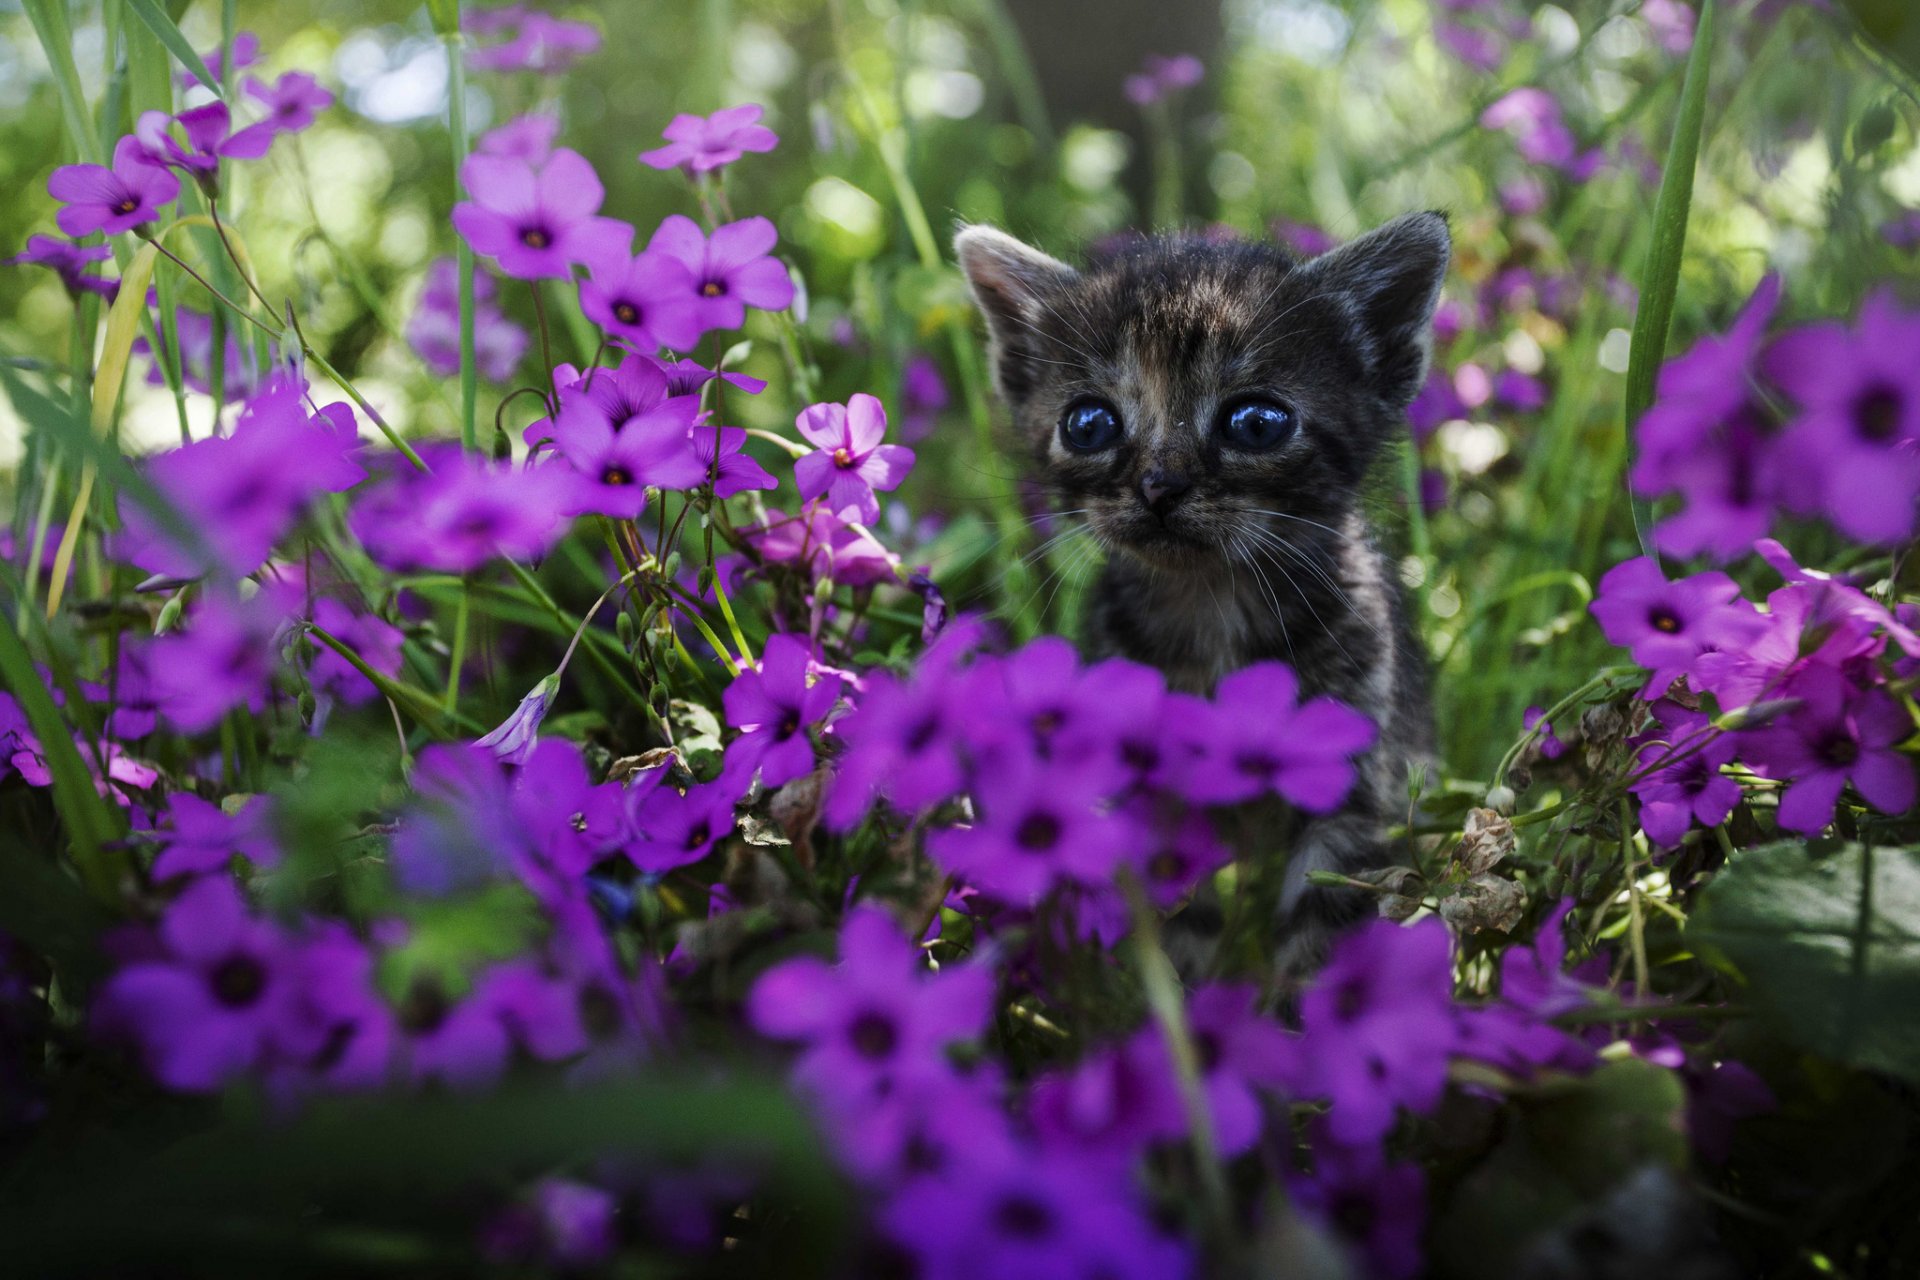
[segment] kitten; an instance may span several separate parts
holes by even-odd
[[[1284,660],[1297,671],[1304,697],[1327,693],[1368,714],[1381,729],[1344,809],[1323,818],[1288,817],[1282,846],[1292,850],[1281,893],[1281,968],[1296,973],[1318,962],[1331,932],[1369,909],[1370,894],[1309,886],[1308,869],[1356,873],[1394,862],[1385,826],[1407,807],[1408,772],[1431,756],[1433,737],[1423,655],[1408,620],[1392,564],[1373,543],[1362,495],[1371,464],[1407,431],[1406,410],[1426,377],[1433,313],[1451,249],[1443,215],[1411,214],[1317,258],[1301,262],[1275,246],[1177,237],[1138,240],[1078,271],[990,227],[963,227],[955,251],[989,327],[994,376],[1036,473],[1068,508],[1082,513],[1108,556],[1082,622],[1089,657],[1122,656],[1161,668],[1174,688],[1206,693],[1226,674],[1257,661]]]

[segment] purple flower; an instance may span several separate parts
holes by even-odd
[[[481,135],[476,144],[476,150],[483,153],[517,159],[537,168],[545,163],[552,153],[560,128],[558,116],[543,112],[535,112],[517,117]]]
[[[150,789],[158,783],[160,775],[154,768],[131,757],[116,743],[107,742],[101,751],[104,761],[97,760],[92,745],[77,736],[74,743],[89,770],[97,793],[124,808],[132,806],[136,799],[131,793]],[[10,733],[0,734],[0,745],[12,740],[7,762],[28,786],[47,788],[53,786],[54,779],[39,740],[24,731],[23,719]]]
[[[1654,672],[1647,686],[1650,695],[1658,696],[1674,681],[1690,671],[1702,653],[1718,648],[1732,638],[1750,638],[1749,613],[1734,605],[1740,588],[1722,572],[1710,571],[1669,583],[1653,559],[1641,556],[1614,566],[1600,581],[1598,595],[1588,607],[1609,641],[1628,649],[1636,663]]]
[[[1204,76],[1204,66],[1197,57],[1185,54],[1171,56],[1148,54],[1140,71],[1127,77],[1124,83],[1124,92],[1130,102],[1143,107],[1151,105],[1174,93],[1198,85]]]
[[[1855,328],[1820,323],[1779,337],[1764,359],[1767,374],[1802,408],[1781,442],[1781,447],[1801,465],[1816,469],[1819,507],[1840,530],[1861,541],[1893,544],[1913,534],[1915,496],[1920,493],[1920,367],[1913,354],[1920,346],[1920,315],[1903,312],[1891,292],[1881,291],[1868,301]]]
[[[1170,812],[1154,812],[1144,807],[1134,815],[1136,828],[1143,834],[1129,850],[1129,861],[1151,900],[1161,909],[1175,908],[1201,881],[1233,860],[1231,851],[1218,837],[1204,812],[1174,809]]]
[[[1551,722],[1543,723],[1545,710],[1535,706],[1527,708],[1523,715],[1523,728],[1530,732],[1539,726],[1536,738],[1538,750],[1541,757],[1550,761],[1560,758],[1567,750],[1566,744],[1558,737]]]
[[[534,751],[539,727],[559,686],[558,674],[545,677],[524,697],[510,716],[492,731],[476,740],[476,744],[491,749],[504,762],[517,765],[525,764]]]
[[[590,163],[576,152],[559,148],[538,171],[518,158],[480,153],[470,156],[461,168],[461,181],[472,199],[454,205],[452,222],[477,253],[493,258],[505,274],[520,279],[567,278],[572,264],[598,262],[629,251],[633,228],[616,220],[597,216],[605,191]]]
[[[1849,781],[1868,802],[1884,812],[1900,815],[1913,806],[1916,791],[1913,767],[1897,747],[1915,732],[1912,718],[1899,703],[1880,689],[1856,689],[1831,667],[1813,666],[1800,673],[1782,693],[1801,702],[1799,708],[1768,726],[1742,735],[1742,752],[1763,775],[1789,783],[1779,803],[1778,820],[1782,827],[1811,837],[1829,824],[1843,788]]]
[[[1217,804],[1240,803],[1275,791],[1298,808],[1319,814],[1336,808],[1354,784],[1354,759],[1371,745],[1378,730],[1366,716],[1324,695],[1299,703],[1297,677],[1284,663],[1261,663],[1231,675],[1218,685],[1211,715],[1213,731],[1204,756],[1185,769],[1181,788],[1190,799]]]
[[[1547,386],[1539,379],[1512,369],[1503,372],[1495,378],[1494,391],[1496,400],[1507,407],[1520,412],[1536,412],[1546,406],[1548,398]]]
[[[312,621],[354,651],[372,669],[390,677],[399,677],[402,664],[403,633],[396,627],[373,614],[357,613],[329,595],[314,600]],[[347,706],[359,705],[379,696],[377,688],[369,678],[339,653],[326,645],[317,645],[308,677],[317,694],[336,699]]]
[[[638,160],[655,169],[683,168],[690,176],[708,173],[740,159],[745,152],[769,152],[777,145],[778,136],[758,122],[764,113],[762,105],[748,103],[720,110],[707,117],[678,113],[662,132],[670,145],[641,153]]]
[[[226,872],[236,854],[259,868],[276,866],[281,855],[271,831],[271,800],[252,796],[233,813],[189,793],[177,792],[167,799],[167,826],[153,834],[161,847],[150,868],[155,881],[179,876]]]
[[[1881,225],[1880,234],[1887,243],[1897,249],[1912,251],[1920,248],[1920,209],[1906,211]]]
[[[816,446],[816,451],[795,461],[795,479],[802,498],[827,497],[827,508],[842,519],[854,519],[870,524],[878,518],[879,506],[874,491],[896,489],[914,463],[914,452],[904,446],[881,444],[886,430],[886,413],[877,398],[856,392],[845,405],[832,403],[810,405],[797,416],[796,425],[804,439]]]
[[[517,25],[509,39],[497,44],[472,47],[468,54],[469,65],[477,70],[504,71],[529,71],[553,76],[564,72],[578,59],[596,52],[602,43],[599,31],[589,24],[560,19],[542,11],[530,10],[521,5],[507,5],[489,13],[477,12],[470,15],[468,26],[474,33],[491,32]]]
[[[239,70],[254,65],[260,60],[260,40],[254,32],[242,30],[235,33],[230,45],[233,70]],[[202,55],[203,62],[217,83],[224,81],[226,68],[219,47],[205,51]],[[182,88],[190,89],[202,83],[192,72],[182,70],[177,78]]]
[[[1343,1146],[1376,1143],[1394,1124],[1396,1106],[1424,1113],[1437,1104],[1446,1084],[1449,1048],[1455,1040],[1447,928],[1435,919],[1404,927],[1382,919],[1353,930],[1334,943],[1331,959],[1301,998],[1302,1044],[1292,1063],[1295,1096],[1327,1098],[1332,1104],[1325,1120],[1329,1133]]]
[[[452,257],[436,259],[428,269],[426,285],[405,332],[409,344],[433,372],[449,378],[460,372],[460,321],[457,264]],[[504,382],[511,379],[529,345],[529,335],[491,302],[496,288],[492,276],[476,272],[474,328],[475,356],[480,373],[491,381]]]
[[[883,1210],[882,1222],[894,1240],[913,1257],[922,1280],[973,1280],[986,1276],[1008,1280],[1050,1280],[1055,1277],[1101,1277],[1113,1280],[1181,1280],[1191,1274],[1192,1261],[1183,1246],[1154,1227],[1128,1180],[1063,1152],[1047,1156],[965,1160],[939,1174],[907,1183]]]
[[[1571,168],[1577,159],[1578,145],[1564,121],[1558,101],[1544,89],[1529,86],[1513,90],[1487,107],[1479,119],[1484,128],[1507,131],[1514,138],[1518,152],[1529,163],[1562,169]]]
[[[88,164],[69,165],[55,169],[48,181],[48,193],[64,205],[55,216],[61,231],[78,239],[98,231],[110,234],[126,231],[157,219],[161,207],[174,201],[179,195],[179,184],[172,174],[150,160],[137,139],[130,135],[122,137],[114,149],[111,167]]]
[[[1028,1118],[1041,1146],[1127,1170],[1150,1145],[1182,1137],[1188,1130],[1187,1115],[1171,1060],[1157,1029],[1150,1028],[1119,1045],[1098,1049],[1070,1068],[1046,1073],[1034,1081],[1029,1095]]]
[[[210,395],[214,365],[213,320],[209,314],[181,307],[175,309],[176,332],[179,342],[182,381],[188,389]],[[242,351],[238,335],[229,326],[220,352],[220,369],[223,382],[223,395],[226,403],[245,398],[256,390],[256,379],[248,358],[249,354]],[[156,387],[165,385],[166,379],[161,360],[145,337],[135,338],[132,351],[152,357],[145,380]],[[159,352],[167,351],[163,335]]]
[[[901,438],[910,445],[932,434],[939,414],[951,403],[951,394],[937,364],[924,354],[909,358],[902,371],[901,396],[902,405]]]
[[[1680,55],[1687,53],[1692,47],[1696,19],[1693,10],[1679,0],[1644,0],[1638,15],[1647,23],[1659,45],[1670,54]]]
[[[1537,1018],[1548,1019],[1592,1004],[1595,991],[1606,986],[1605,961],[1593,957],[1570,972],[1565,969],[1567,950],[1565,927],[1575,905],[1571,898],[1559,904],[1540,925],[1530,946],[1509,948],[1500,958],[1500,995],[1504,1002]]]
[[[190,734],[213,727],[229,709],[239,706],[257,714],[264,709],[277,663],[277,643],[283,619],[262,596],[244,602],[228,597],[211,594],[189,616],[185,628],[155,639],[152,645],[155,692],[166,721]]]
[[[839,699],[842,684],[838,676],[823,674],[813,680],[810,675],[811,650],[805,638],[779,634],[768,637],[758,670],[744,669],[723,693],[728,723],[744,731],[728,750],[729,764],[758,769],[763,786],[770,790],[809,772],[814,766],[814,750],[807,731],[830,712]]]
[[[45,235],[35,234],[29,237],[25,250],[13,257],[0,261],[0,265],[38,265],[48,267],[57,273],[68,293],[76,297],[90,291],[110,302],[117,294],[118,283],[89,274],[91,264],[106,261],[112,256],[108,245],[77,245]]]
[[[1314,1142],[1314,1176],[1289,1179],[1289,1188],[1302,1213],[1319,1223],[1352,1249],[1360,1259],[1355,1272],[1380,1280],[1411,1280],[1425,1271],[1423,1240],[1427,1203],[1426,1180],[1418,1164],[1407,1161],[1389,1163],[1376,1146]]]
[[[348,514],[348,525],[375,561],[398,573],[430,569],[458,573],[469,571],[498,556],[531,557],[542,555],[564,534],[563,509],[572,492],[572,480],[564,470],[547,465],[523,469],[498,466],[449,446],[420,451],[435,469],[425,474],[397,460],[387,462],[390,478],[360,495]]]
[[[792,303],[796,291],[784,265],[768,254],[778,240],[773,223],[760,216],[722,225],[708,238],[690,218],[676,214],[665,218],[648,242],[647,253],[661,253],[681,263],[690,274],[693,321],[699,332],[741,327],[747,306],[765,310],[782,310]]]
[[[880,908],[861,905],[848,914],[840,935],[840,962],[834,966],[815,956],[801,956],[776,965],[761,975],[747,996],[747,1020],[761,1035],[800,1042],[805,1046],[794,1068],[795,1080],[824,1095],[868,1096],[898,1080],[923,1079],[946,1072],[945,1047],[980,1035],[989,1023],[994,984],[992,973],[982,966],[956,965],[931,974],[921,953]]]
[[[1105,811],[1113,777],[1108,769],[1053,764],[1027,753],[1010,750],[993,758],[973,789],[979,813],[971,826],[941,829],[927,836],[927,853],[943,869],[992,896],[1019,905],[1031,905],[1055,887],[1068,882],[1097,887],[1106,885],[1138,836],[1127,816]]]
[[[796,517],[769,508],[764,523],[741,530],[744,537],[765,562],[805,565],[815,580],[824,580],[855,587],[896,581],[897,559],[866,530],[853,528],[822,506],[812,504]]]
[[[132,1039],[155,1077],[169,1088],[186,1091],[212,1091],[262,1062],[295,994],[293,941],[270,924],[250,916],[235,884],[219,875],[196,879],[168,908],[159,925],[157,954],[122,967],[102,989],[95,1015],[105,1029]]]
[[[1275,1023],[1257,1012],[1258,989],[1250,984],[1215,983],[1192,991],[1187,1004],[1189,1030],[1200,1070],[1200,1077],[1219,1148],[1224,1155],[1233,1156],[1251,1149],[1260,1134],[1263,1118],[1257,1093],[1279,1087],[1293,1071],[1294,1041]]]
[[[904,812],[917,813],[958,792],[966,780],[955,747],[961,710],[943,673],[928,668],[925,663],[911,683],[882,672],[872,676],[852,715],[836,724],[836,735],[847,744],[829,791],[825,812],[829,824],[844,830],[860,820],[877,795],[883,795]]]
[[[723,500],[748,490],[772,490],[778,487],[779,481],[755,459],[744,451],[747,435],[743,428],[721,427],[718,431],[702,426],[694,428],[691,434],[692,447],[705,472],[713,477],[715,496]],[[717,465],[715,461],[716,443],[718,450]]]
[[[560,392],[560,411],[551,428],[554,445],[574,470],[573,512],[590,511],[626,518],[637,516],[645,504],[645,488],[692,489],[706,480],[707,471],[691,437],[699,411],[697,394],[675,394],[664,365],[648,356],[628,355],[616,369],[599,369]]]
[[[637,350],[648,352],[663,347],[689,351],[701,335],[695,313],[693,280],[687,266],[674,257],[650,250],[632,258],[624,254],[590,265],[588,277],[579,283],[579,298],[584,314],[609,334],[622,338]]]
[[[1658,726],[1639,740],[1635,769],[1646,774],[1631,787],[1639,801],[1641,825],[1650,839],[1667,849],[1677,846],[1695,821],[1709,829],[1726,820],[1743,797],[1738,782],[1721,774],[1721,767],[1731,763],[1738,751],[1735,737],[1713,730],[1709,717],[1662,698],[1650,708]]]
[[[465,999],[455,1001],[434,978],[417,979],[399,1007],[398,1022],[403,1035],[400,1052],[407,1077],[417,1084],[440,1083],[455,1089],[474,1090],[494,1083],[506,1067],[512,1048],[512,1039],[483,977]]]
[[[530,1264],[557,1271],[591,1268],[612,1258],[619,1244],[619,1200],[610,1192],[582,1182],[548,1176],[535,1185],[526,1204],[513,1206],[487,1225],[482,1234],[483,1248],[491,1262],[512,1264]]]
[[[137,120],[133,135],[151,163],[181,170],[210,191],[222,158],[257,159],[265,154],[272,141],[273,130],[254,128],[232,134],[230,110],[224,102],[215,101],[173,116],[158,110],[144,112]],[[186,138],[184,146],[171,130],[176,123]]]
[[[1487,73],[1498,71],[1506,63],[1511,45],[1500,33],[1461,24],[1436,20],[1433,26],[1434,37],[1437,44],[1459,61],[1476,70]]]
[[[253,572],[297,519],[307,503],[322,492],[344,492],[366,476],[352,456],[353,436],[342,436],[330,415],[309,414],[303,402],[305,387],[282,378],[250,399],[231,435],[210,436],[153,457],[147,464],[148,479],[192,523],[211,562],[190,546],[181,545],[141,507],[126,501],[120,509],[124,531],[117,545],[119,555],[151,573],[193,578],[218,569],[238,577]]]
[[[684,794],[663,786],[643,792],[632,792],[632,824],[637,838],[627,846],[627,856],[641,871],[655,875],[702,860],[718,841],[731,835],[735,828],[735,805],[742,791],[725,772],[718,780],[692,785]]]
[[[289,72],[282,75],[270,86],[256,77],[248,76],[243,83],[244,93],[260,102],[268,111],[265,119],[234,134],[223,154],[242,156],[265,154],[274,136],[301,132],[313,126],[317,113],[332,105],[335,96],[320,86],[314,76],[301,72]]]

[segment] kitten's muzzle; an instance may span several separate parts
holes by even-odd
[[[1144,504],[1152,511],[1163,518],[1190,488],[1191,483],[1188,477],[1178,472],[1156,468],[1146,472],[1141,479],[1139,488]]]

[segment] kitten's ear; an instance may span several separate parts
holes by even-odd
[[[1313,260],[1306,269],[1318,278],[1319,287],[1351,302],[1362,329],[1360,344],[1383,395],[1400,405],[1410,404],[1425,379],[1432,343],[1431,323],[1450,259],[1451,241],[1447,218],[1438,212],[1408,214]]]
[[[992,360],[1000,392],[1010,400],[1018,400],[1036,384],[1044,354],[1038,346],[1052,319],[1046,298],[1075,279],[1073,268],[990,226],[974,225],[960,228],[954,243],[957,259],[988,325]]]

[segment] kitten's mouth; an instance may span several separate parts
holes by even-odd
[[[1151,516],[1118,518],[1109,522],[1110,540],[1122,550],[1147,563],[1166,568],[1188,568],[1205,561],[1219,559],[1223,551],[1216,540],[1209,539],[1186,527],[1184,521],[1167,522]]]

